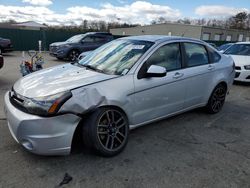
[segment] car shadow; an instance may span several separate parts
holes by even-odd
[[[233,81],[235,82],[233,83],[234,85],[245,86],[250,86],[250,81],[248,82],[247,82]]]

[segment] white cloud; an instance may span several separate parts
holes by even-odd
[[[124,5],[116,6],[109,3],[103,4],[99,9],[95,8],[91,8],[86,6],[77,6],[68,8],[65,12],[65,14],[60,14],[56,13],[48,8],[40,6],[28,6],[24,7],[12,6],[8,6],[0,5],[0,20],[4,21],[6,20],[13,19],[17,21],[30,21],[30,20],[53,25],[63,24],[68,25],[73,23],[76,24],[80,24],[84,20],[95,20],[112,21],[116,21],[130,23],[148,24],[153,20],[158,18],[163,17],[167,19],[174,20],[180,18],[181,14],[179,10],[166,6],[158,5],[143,1],[137,1],[133,3]],[[22,0],[31,2],[33,0]],[[35,1],[38,2],[38,0]]]
[[[30,5],[43,6],[47,6],[52,4],[52,0],[22,0],[22,2],[32,4]]]
[[[232,16],[240,12],[246,11],[244,12],[249,12],[249,10],[245,8],[237,8],[224,6],[214,5],[204,6],[206,5],[202,6],[200,6],[195,9],[195,13],[200,16],[218,17],[225,17]]]
[[[109,3],[104,4],[100,9],[95,9],[87,7],[80,7],[78,6],[69,8],[67,12],[71,15],[80,15],[84,18],[92,20],[93,19],[101,20],[116,21],[120,20],[121,22],[134,23],[146,24],[151,22],[154,19],[158,19],[156,18],[162,17],[173,20],[173,19],[177,19],[181,14],[179,10],[173,9],[167,6],[165,6],[155,5],[148,2],[142,1],[137,1],[129,5],[119,6],[115,6]]]
[[[46,17],[54,14],[54,12],[49,9],[45,7],[39,7],[27,6],[23,7],[13,6],[8,6],[0,5],[0,11],[1,9],[0,16],[0,20],[3,21],[9,20],[11,19],[20,22],[33,20],[36,21],[41,21],[46,20]]]

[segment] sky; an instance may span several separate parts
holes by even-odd
[[[185,18],[192,18],[196,19],[203,18],[215,18],[224,19],[243,11],[250,13],[250,0],[202,0],[122,0],[108,0],[104,1],[98,0],[0,0],[0,21],[6,21],[12,19],[18,22],[30,21],[34,21],[51,25],[70,25],[74,24],[78,25],[82,23],[83,20],[101,20],[109,22],[117,21],[122,23],[139,24],[150,24],[152,20],[156,20],[160,17],[163,17],[168,20],[172,21]]]

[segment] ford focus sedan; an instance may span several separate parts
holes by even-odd
[[[159,120],[199,107],[204,107],[210,113],[218,113],[222,107],[235,75],[233,60],[228,56],[221,54],[210,48],[208,44],[199,40],[178,37],[158,36],[136,36],[118,39],[106,44],[85,56],[79,63],[65,64],[39,71],[22,78],[15,83],[11,91],[7,92],[5,96],[5,110],[9,129],[14,139],[30,152],[43,155],[61,155],[70,154],[72,141],[76,131],[80,131],[85,145],[102,156],[114,156],[124,149],[128,140],[129,130]]]

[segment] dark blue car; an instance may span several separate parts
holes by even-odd
[[[0,52],[0,70],[2,68],[4,64],[4,60],[2,55],[1,54]]]
[[[104,32],[90,32],[88,33],[76,35],[63,42],[56,42],[51,44],[50,47],[50,55],[57,57],[59,59],[64,59],[66,58],[71,61],[76,61],[78,57],[82,52],[91,51],[92,51],[106,43],[111,41],[113,38],[112,34]]]

